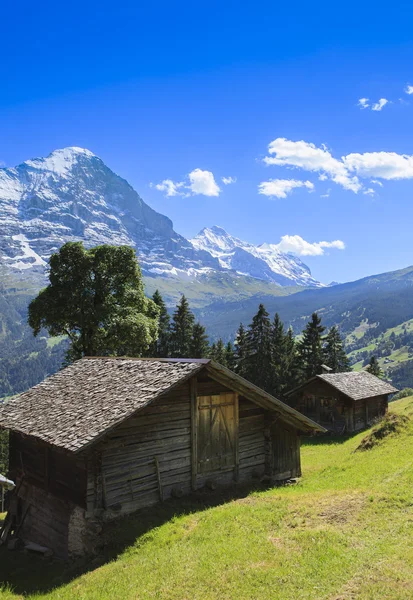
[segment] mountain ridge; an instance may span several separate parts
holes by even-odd
[[[300,285],[319,286],[307,267],[297,258],[272,249],[261,249],[231,236],[223,230],[223,236],[237,241],[230,260],[220,259],[214,250],[203,246],[198,237],[194,243],[176,232],[170,219],[150,207],[126,180],[115,173],[97,156],[87,149],[76,147],[69,147],[53,151],[47,157],[27,160],[16,167],[0,168],[0,252],[1,264],[11,270],[24,271],[30,268],[44,274],[49,256],[67,241],[82,240],[88,247],[103,243],[126,244],[135,248],[144,274],[148,276],[173,277],[192,279],[211,273],[229,273],[266,281],[282,287]]]
[[[323,285],[312,277],[310,269],[297,257],[290,253],[285,253],[279,250],[275,244],[264,243],[257,246],[241,240],[229,234],[221,226],[204,227],[195,237],[190,240],[196,248],[205,250],[218,259],[223,268],[235,270],[239,274],[246,274],[241,270],[248,265],[248,275],[254,276],[258,279],[268,280],[281,285],[287,285],[292,283],[306,287],[323,287]]]

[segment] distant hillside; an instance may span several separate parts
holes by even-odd
[[[324,324],[329,327],[334,324],[339,326],[342,333],[346,335],[352,332],[364,321],[375,324],[376,335],[413,318],[413,266],[401,270],[368,277],[352,282],[319,289],[306,290],[287,297],[278,297],[262,295],[252,297],[239,302],[214,302],[204,309],[197,311],[203,322],[208,324],[209,330],[229,338],[233,336],[240,322],[249,323],[257,308],[259,302],[263,302],[271,314],[278,312],[285,323],[292,326],[295,332],[299,334],[312,312],[316,311],[322,316]]]

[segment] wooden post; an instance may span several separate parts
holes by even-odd
[[[191,414],[191,484],[192,490],[196,490],[197,485],[197,441],[198,419],[197,392],[197,380],[195,375],[190,381],[190,392]]]
[[[320,409],[320,399],[317,395],[316,398],[316,422],[320,423],[321,410]]]
[[[159,494],[161,502],[163,502],[164,498],[162,484],[160,471],[159,460],[157,456],[155,456],[154,459],[158,484]]]
[[[234,421],[235,421],[234,425],[235,429],[234,442],[235,446],[234,451],[235,456],[234,457],[235,461],[234,476],[235,481],[239,481],[239,398],[238,394],[235,394],[234,404]]]

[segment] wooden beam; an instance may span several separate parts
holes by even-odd
[[[235,462],[234,477],[235,481],[239,481],[239,397],[237,393],[235,396],[235,403],[234,410],[235,412],[234,416],[235,426],[235,450],[234,448],[235,456]]]
[[[190,387],[191,420],[191,486],[192,490],[196,490],[197,486],[197,446],[198,424],[197,388],[197,380],[196,375],[191,378],[189,383]]]
[[[163,491],[161,476],[159,462],[158,456],[155,456],[154,459],[158,484],[159,494],[161,502],[163,502],[164,498]]]

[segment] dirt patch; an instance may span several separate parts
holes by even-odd
[[[324,528],[327,526],[342,526],[355,521],[364,507],[366,502],[366,497],[362,494],[349,494],[335,496],[321,497],[317,500],[317,504],[312,506],[303,506],[296,510],[290,511],[286,519],[286,525],[290,528],[297,529],[310,528]]]
[[[331,524],[344,524],[354,520],[355,517],[359,514],[363,507],[365,502],[364,497],[356,495],[358,496],[349,496],[341,499],[328,505],[318,513],[318,517]]]
[[[371,449],[377,445],[385,438],[393,434],[397,434],[406,428],[410,420],[410,418],[406,415],[401,415],[393,413],[387,413],[379,423],[371,431],[368,435],[363,438],[356,450],[357,451],[363,451]]]

